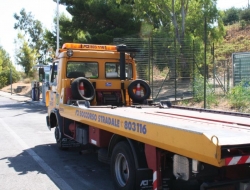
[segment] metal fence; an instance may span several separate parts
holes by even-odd
[[[204,105],[203,108],[207,108],[206,104],[212,96],[210,95],[223,96],[227,95],[231,88],[238,84],[243,80],[248,80],[248,85],[250,81],[250,52],[238,53],[234,53],[234,48],[229,50],[228,50],[222,46],[214,46],[214,44],[204,43],[200,44],[193,41],[182,41],[181,44],[172,39],[160,38],[114,38],[114,44],[124,44],[131,48],[136,48],[141,51],[136,55],[137,71],[138,78],[148,81],[151,88],[153,101],[157,102],[164,99],[177,100],[196,97],[199,96],[203,98]],[[224,51],[215,51],[221,48],[226,50]],[[202,80],[198,81],[198,88],[196,85],[198,79],[203,78]],[[224,53],[223,55],[217,53],[217,52]]]
[[[248,34],[248,29],[243,29],[238,25],[233,25],[231,29],[227,31],[227,35],[225,38],[224,45],[216,45],[206,40],[197,42],[181,40],[177,42],[175,39],[159,38],[154,37],[146,38],[116,38],[112,41],[115,45],[124,44],[131,48],[136,48],[140,50],[135,57],[137,65],[137,74],[138,78],[149,81],[152,92],[152,97],[154,101],[159,101],[163,99],[169,99],[175,100],[196,97],[198,92],[203,98],[204,104],[203,108],[206,108],[206,103],[210,97],[207,97],[208,93],[221,97],[228,95],[232,87],[238,84],[243,80],[246,80],[250,84],[250,44],[250,40],[244,37]],[[240,32],[239,36],[235,38],[236,32]],[[197,79],[200,86],[197,89]],[[204,36],[206,36],[206,31],[204,31]]]
[[[180,48],[177,48],[177,44],[174,40],[170,40],[163,38],[114,38],[114,44],[125,44],[131,48],[136,48],[141,51],[136,55],[137,70],[137,74],[138,78],[148,81],[150,85],[152,92],[152,98],[156,101],[163,99],[172,98],[176,99],[185,97],[193,95],[192,82],[195,59],[194,53],[195,53],[194,43],[183,43],[187,46],[182,46],[182,50],[180,52]]]

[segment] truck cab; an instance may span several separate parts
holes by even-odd
[[[137,50],[129,49],[124,45],[117,46],[109,45],[69,44],[71,43],[66,43],[57,53],[56,58],[53,63],[50,80],[51,87],[47,94],[46,104],[52,109],[59,106],[59,103],[71,103],[75,100],[85,100],[89,101],[91,105],[102,105],[123,106],[130,105],[133,103],[142,103],[150,97],[150,89],[147,83],[142,80],[137,80],[136,67],[134,56]],[[138,85],[140,86],[138,90]]]

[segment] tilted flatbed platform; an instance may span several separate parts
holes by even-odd
[[[64,117],[70,116],[71,119],[114,133],[154,146],[178,154],[216,166],[224,166],[228,164],[225,152],[231,149],[237,148],[242,146],[246,147],[250,147],[250,140],[249,136],[250,132],[250,118],[222,115],[197,111],[183,110],[173,108],[169,109],[162,109],[158,107],[142,107],[138,108],[134,107],[117,107],[117,108],[105,106],[101,107],[95,107],[95,106],[88,108],[80,105],[79,107],[70,105],[60,104],[60,114]]]

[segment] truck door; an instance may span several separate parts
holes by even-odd
[[[58,71],[57,64],[59,62],[54,62],[52,66],[51,67],[49,79],[49,90],[46,95],[47,97],[48,95],[49,102],[47,106],[51,107],[49,108],[51,109],[55,108],[57,104],[57,96],[56,98],[57,94],[57,86],[58,82],[57,79],[58,81],[57,72],[58,74],[57,69]]]

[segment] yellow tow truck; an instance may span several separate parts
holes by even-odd
[[[55,128],[55,136],[57,144],[61,149],[82,145],[90,145],[97,148],[99,160],[110,165],[114,189],[125,190],[144,189],[219,189],[245,189],[250,188],[250,122],[249,115],[237,113],[217,112],[210,110],[181,108],[173,105],[168,100],[155,103],[150,99],[151,91],[147,82],[137,78],[135,56],[138,50],[129,48],[125,45],[102,45],[70,43],[66,43],[57,52],[51,70],[49,89],[46,93],[46,105],[48,109],[48,114],[46,118],[48,129]]]

